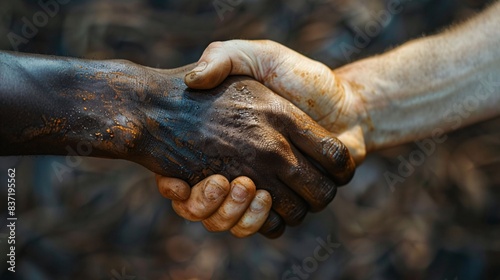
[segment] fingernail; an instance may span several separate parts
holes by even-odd
[[[224,193],[224,189],[216,182],[211,180],[206,183],[207,184],[205,188],[204,193],[205,197],[210,200],[216,200],[221,197]]]
[[[242,186],[238,184],[235,184],[231,192],[231,197],[237,202],[244,202],[248,196],[248,192],[247,189]]]
[[[202,61],[204,62],[200,62],[191,72],[201,72],[205,70],[208,64],[207,63],[207,62]]]
[[[250,205],[250,210],[253,212],[261,212],[264,208],[264,202],[260,197],[256,196],[256,200],[255,198]]]

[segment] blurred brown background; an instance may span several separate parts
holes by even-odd
[[[352,183],[340,190],[333,203],[323,212],[308,216],[301,226],[289,228],[279,240],[268,240],[258,235],[241,241],[225,233],[207,233],[200,224],[186,222],[173,213],[169,202],[157,193],[152,173],[139,166],[128,162],[83,158],[69,163],[65,157],[0,157],[0,182],[6,182],[7,168],[15,167],[17,172],[17,273],[6,272],[6,186],[0,186],[1,225],[0,238],[0,279],[111,279],[115,280],[198,279],[500,279],[500,174],[500,120],[492,120],[450,134],[444,143],[438,144],[402,182],[390,185],[384,175],[397,173],[402,161],[421,148],[413,143],[371,155],[359,169]],[[356,46],[356,37],[396,0],[300,0],[278,1],[244,0],[178,1],[154,0],[61,0],[58,11],[50,15],[36,1],[18,0],[3,0],[0,4],[0,49],[98,59],[120,58],[155,67],[171,68],[196,61],[205,47],[212,41],[238,38],[275,40],[334,68],[354,60],[386,50],[410,39],[437,32],[453,22],[464,20],[484,8],[488,1],[474,0],[415,0],[398,2],[401,8],[372,30],[372,35],[351,55],[346,55],[345,46]],[[47,21],[39,13],[37,33],[27,41],[11,43],[12,34],[22,34],[23,18],[31,22],[39,11],[46,14]],[[61,178],[60,165],[69,167]],[[499,87],[498,81],[489,81],[489,86]],[[321,245],[329,242],[334,244],[326,250]]]

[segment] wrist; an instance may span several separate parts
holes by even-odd
[[[110,158],[129,159],[137,148],[143,125],[141,109],[146,98],[146,74],[144,68],[131,62],[123,60],[112,60],[110,61],[101,61],[98,68],[94,69],[90,75],[91,79],[86,81],[91,84],[84,85],[88,94],[83,94],[77,106],[81,107],[82,119],[87,121],[82,124],[84,129],[80,134],[90,142],[95,150],[93,156]]]
[[[372,110],[374,105],[370,99],[379,92],[381,92],[372,80],[374,76],[365,73],[370,65],[357,63],[353,63],[333,71],[337,82],[337,95],[342,96],[336,106],[336,113],[330,120],[329,130],[338,134],[338,138],[346,145],[357,165],[363,162],[367,154],[375,149],[376,144],[372,137],[376,128],[373,123],[372,118]]]

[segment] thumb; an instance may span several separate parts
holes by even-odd
[[[231,60],[228,54],[224,52],[226,48],[216,43],[212,43],[206,49],[198,62],[197,66],[185,76],[184,80],[187,86],[194,89],[210,89],[215,87],[221,83],[231,74],[232,66]]]
[[[275,48],[269,47],[269,43],[262,41],[231,40],[223,42],[213,42],[207,47],[198,62],[197,67],[187,74],[184,79],[187,86],[196,89],[209,89],[217,86],[230,75],[246,75],[262,82],[263,74],[268,71],[269,65],[262,62],[275,59]]]

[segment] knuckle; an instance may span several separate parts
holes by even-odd
[[[173,201],[172,204],[172,206],[175,212],[181,217],[187,220],[192,221],[198,221],[202,220],[196,213],[192,212],[192,210],[187,206],[183,203],[177,202],[178,201]]]
[[[226,214],[219,211],[218,213],[208,219],[204,220],[204,224],[210,225],[213,230],[211,231],[216,231],[220,232],[221,231],[225,231],[229,230],[233,227],[235,223],[234,221],[234,217],[231,215]]]
[[[210,215],[210,211],[207,208],[204,203],[198,203],[194,202],[192,203],[188,203],[186,206],[184,213],[189,216],[189,218],[185,217],[183,217],[192,221],[199,221],[204,219]]]
[[[267,215],[257,214],[258,215],[253,214],[245,213],[240,219],[237,224],[233,227],[233,229],[241,231],[250,232],[254,232],[264,223],[266,218],[267,218]]]
[[[209,178],[210,181],[216,184],[222,188],[225,189],[229,189],[230,185],[230,184],[227,178],[224,176],[220,174],[214,174],[216,175],[211,175]]]
[[[238,226],[235,227],[230,230],[230,231],[232,235],[238,238],[242,238],[247,237],[253,234],[254,233],[250,231],[245,229]]]
[[[225,230],[223,229],[221,229],[219,224],[215,224],[211,221],[207,220],[203,220],[202,223],[206,230],[210,232],[220,232]]]
[[[238,224],[233,227],[233,229],[238,230],[240,232],[245,231],[250,231],[254,226],[254,224],[249,222],[239,222]]]
[[[197,222],[202,220],[206,217],[204,217],[198,213],[190,212],[186,212],[182,215],[181,216],[185,219],[193,222]]]
[[[255,189],[255,186],[253,181],[249,178],[245,176],[240,176],[233,180],[233,183],[238,183],[244,187],[249,190],[254,189]]]
[[[293,181],[300,182],[308,181],[308,177],[312,176],[312,174],[305,174],[306,169],[305,171],[299,164],[295,164],[293,161],[289,160],[287,162],[286,176],[287,176],[289,181]]]
[[[288,159],[292,153],[291,147],[288,141],[281,135],[277,135],[276,137],[272,137],[269,139],[275,139],[270,141],[266,139],[266,141],[261,143],[261,151],[266,158],[269,158],[274,160],[278,160],[282,163]]]
[[[222,208],[220,208],[216,215],[218,216],[217,219],[219,221],[218,224],[226,229],[229,229],[231,225],[232,227],[233,222],[232,221],[236,219],[237,213],[232,212],[230,211],[226,211],[226,209]]]
[[[224,42],[220,41],[215,41],[213,42],[212,42],[208,45],[207,50],[212,50],[221,48],[225,45]]]

